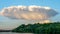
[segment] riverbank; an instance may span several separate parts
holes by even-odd
[[[12,30],[12,32],[16,32],[23,33],[32,33],[45,34],[52,34],[50,33],[55,34],[60,34],[60,22],[54,22],[52,23],[46,23],[42,24],[38,23],[25,25],[26,24],[23,24],[16,28]]]
[[[9,32],[0,32],[0,34],[34,34],[32,33],[21,33]]]
[[[0,32],[11,32],[13,30],[0,30]]]
[[[60,34],[60,22],[55,22],[51,23],[46,23],[42,24],[38,23],[32,24],[26,24],[28,25],[23,24],[12,30],[1,30],[0,29],[1,33],[5,32],[9,33],[7,32],[16,33],[32,33],[36,34],[34,33],[41,34]]]

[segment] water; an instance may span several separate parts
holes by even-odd
[[[19,33],[7,32],[0,32],[0,34],[34,34],[32,33]]]

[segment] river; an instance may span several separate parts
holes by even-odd
[[[0,32],[0,34],[34,34],[32,33],[19,33],[7,32]]]

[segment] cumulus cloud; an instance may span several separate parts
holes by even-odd
[[[0,14],[1,16],[1,11]]]
[[[33,20],[46,20],[51,17],[55,16],[57,13],[57,12],[49,7],[47,7],[32,5],[34,6],[12,6],[2,9],[1,14],[2,15],[12,19],[20,19]]]
[[[1,16],[1,11],[0,14]]]

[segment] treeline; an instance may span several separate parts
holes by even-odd
[[[11,32],[13,30],[0,30],[0,32]]]
[[[38,23],[25,25],[26,24],[23,24],[16,28],[12,30],[12,32],[16,32],[25,33],[30,33],[43,34],[60,34],[60,22],[53,22],[55,23],[50,23],[40,24]]]

